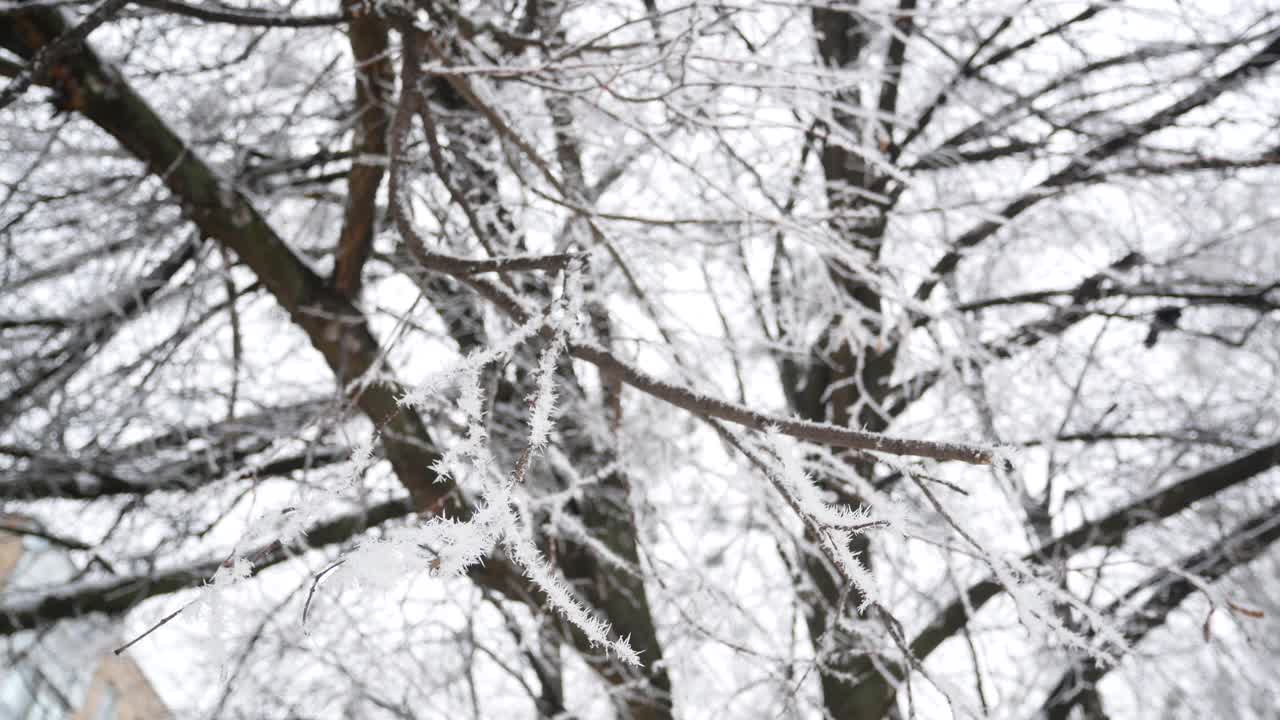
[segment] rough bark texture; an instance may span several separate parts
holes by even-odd
[[[389,118],[388,95],[393,81],[391,63],[387,55],[389,45],[387,24],[362,0],[344,0],[342,10],[354,18],[348,25],[348,34],[356,67],[354,127],[351,148],[354,160],[348,176],[348,192],[343,226],[338,242],[333,275],[333,287],[348,297],[355,297],[359,292],[363,267],[371,252],[377,228],[377,194],[384,172]]]

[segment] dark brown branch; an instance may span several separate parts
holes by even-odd
[[[1190,304],[1234,307],[1269,312],[1280,309],[1280,298],[1272,300],[1269,296],[1280,291],[1280,283],[1257,285],[1242,283],[1229,290],[1214,291],[1198,288],[1195,283],[1188,283],[1184,288],[1174,283],[1167,286],[1155,285],[1123,285],[1116,283],[1108,283],[1098,289],[1096,296],[1087,300],[1093,300],[1110,297],[1133,298],[1155,298],[1184,301]],[[955,308],[960,312],[972,312],[994,307],[1025,304],[1046,304],[1057,298],[1074,298],[1078,296],[1079,288],[1027,292],[962,303]],[[1078,306],[1080,302],[1073,302],[1072,307]]]
[[[899,0],[898,8],[893,21],[894,27],[885,58],[885,77],[881,85],[877,104],[881,119],[881,142],[890,149],[891,154],[896,153],[895,146],[892,135],[892,122],[896,114],[902,76],[905,63],[907,45],[915,31],[915,16],[917,0]]]
[[[105,0],[95,8],[76,26],[65,30],[47,42],[31,59],[26,68],[15,77],[0,93],[0,109],[6,107],[19,97],[33,84],[47,82],[56,63],[62,58],[73,51],[95,29],[124,7],[131,0]],[[73,95],[68,95],[65,99],[74,102]],[[58,108],[64,110],[78,109],[74,107]]]
[[[933,170],[944,170],[993,161],[1025,153],[1030,153],[1045,148],[1045,142],[1035,142],[1015,139],[973,150],[949,149],[932,153],[905,169],[911,173]]]
[[[1065,71],[1032,91],[1018,95],[1015,99],[951,135],[933,150],[924,154],[914,167],[935,167],[946,163],[946,158],[957,152],[960,147],[984,137],[990,141],[998,126],[1007,124],[1017,112],[1028,109],[1033,102],[1050,95],[1057,90],[1077,84],[1094,74],[1115,70],[1124,66],[1147,63],[1158,59],[1195,52],[1220,52],[1247,45],[1267,37],[1267,32],[1234,39],[1225,42],[1151,43],[1132,51],[1093,61]]]
[[[363,267],[370,254],[376,229],[376,198],[383,174],[383,160],[387,154],[388,95],[394,82],[388,51],[388,28],[386,22],[373,13],[353,14],[363,6],[363,0],[343,0],[343,10],[354,17],[347,31],[356,67],[354,92],[356,121],[351,142],[351,153],[354,159],[348,175],[348,193],[343,223],[337,246],[332,281],[335,288],[350,299],[359,295]]]
[[[1070,303],[1055,306],[1054,312],[1047,317],[1027,323],[999,340],[983,344],[982,351],[993,360],[1013,358],[1015,350],[1031,348],[1047,339],[1061,335],[1087,318],[1100,315],[1133,318],[1090,308],[1089,304],[1105,298],[1147,298],[1182,301],[1191,306],[1240,308],[1264,314],[1280,310],[1280,299],[1271,299],[1280,288],[1278,283],[1263,285],[1245,284],[1228,289],[1217,289],[1216,285],[1185,281],[1180,285],[1163,286],[1152,284],[1125,285],[1119,282],[1119,273],[1147,262],[1140,254],[1130,253],[1103,271],[1090,276],[1072,289],[1035,291],[986,299],[958,305],[957,311],[972,312],[993,307],[1024,304],[1050,304],[1055,298],[1066,297]],[[944,368],[934,368],[919,373],[897,384],[887,393],[889,414],[894,417],[935,385],[943,376]],[[931,318],[919,316],[914,323],[918,327],[927,324]]]
[[[301,16],[268,12],[246,8],[237,8],[211,3],[192,4],[175,0],[135,0],[136,4],[170,14],[194,18],[207,22],[248,27],[283,28],[296,28],[327,27],[340,25],[352,20],[353,14],[349,12],[331,15],[315,15]]]
[[[1107,268],[1084,279],[1075,287],[1064,293],[1070,296],[1070,303],[1059,308],[1046,318],[1031,322],[1015,330],[1001,340],[984,344],[983,351],[995,359],[1007,359],[1013,356],[1015,350],[1034,347],[1047,338],[1060,335],[1090,316],[1089,304],[1115,291],[1118,276],[1148,261],[1137,252],[1129,253],[1114,262]],[[944,368],[934,368],[919,373],[897,384],[886,394],[888,414],[892,417],[904,411],[914,399],[919,398],[943,376]],[[1040,300],[1040,294],[1027,294],[1020,297],[1028,301]],[[917,327],[925,325],[930,318],[920,317],[914,322]]]
[[[776,428],[779,432],[811,443],[900,455],[926,457],[942,461],[959,461],[974,464],[992,464],[996,454],[988,447],[964,443],[950,443],[898,437],[874,433],[828,424],[772,415],[706,395],[653,378],[643,371],[622,361],[611,353],[595,345],[575,343],[568,348],[573,356],[596,365],[603,372],[620,377],[627,384],[652,396],[697,415],[721,419],[760,431]]]
[[[0,635],[10,635],[18,631],[40,627],[61,620],[97,613],[120,615],[146,599],[202,585],[209,580],[223,563],[225,559],[211,559],[197,563],[152,574],[135,576],[109,582],[87,583],[0,608]],[[365,529],[411,514],[413,507],[407,498],[400,498],[337,517],[311,527],[304,536],[303,548],[318,548],[345,542]],[[295,550],[272,541],[244,555],[252,560],[254,574],[285,561]]]
[[[40,464],[14,479],[0,483],[0,499],[26,501],[52,498],[88,500],[123,494],[139,495],[162,491],[191,491],[229,476],[235,479],[254,477],[262,478],[284,476],[297,471],[323,467],[343,462],[350,456],[345,447],[322,447],[237,470],[230,466],[238,457],[218,458],[212,463],[205,457],[175,463],[170,467],[150,470],[137,480],[129,479],[113,468],[97,463],[78,463],[70,461],[56,465]]]
[[[18,535],[22,535],[40,538],[58,546],[77,551],[94,551],[94,546],[74,538],[52,533],[31,523],[13,523],[0,514],[0,534],[8,533]]]
[[[1117,273],[1146,261],[1133,252],[1104,271],[1088,277],[1073,289],[1036,291],[992,298],[963,304],[956,308],[964,313],[993,307],[1024,304],[1050,304],[1055,298],[1066,297],[1070,303],[1058,305],[1048,317],[1030,322],[1011,332],[1003,339],[983,344],[982,351],[995,361],[1012,358],[1016,350],[1034,347],[1047,339],[1059,336],[1089,317],[1116,314],[1088,308],[1088,304],[1106,298],[1148,298],[1181,301],[1191,306],[1239,308],[1265,314],[1280,310],[1280,298],[1272,299],[1280,284],[1258,285],[1245,284],[1236,288],[1219,290],[1189,282],[1185,286],[1125,285],[1119,282]],[[944,377],[942,367],[920,372],[897,384],[887,394],[889,415],[896,416]],[[920,317],[915,323],[917,327],[927,324],[930,318]]]
[[[1273,150],[1253,157],[1237,158],[1205,157],[1164,164],[1150,163],[1137,163],[1090,172],[1068,181],[1064,180],[1061,186],[1088,184],[1106,182],[1114,178],[1127,176],[1142,177],[1168,176],[1196,172],[1227,171],[1251,169],[1280,165],[1280,151]]]

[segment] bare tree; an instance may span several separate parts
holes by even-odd
[[[1074,5],[1030,0],[758,3],[352,1],[245,8],[167,0],[87,3],[22,0],[0,5],[0,138],[0,500],[35,523],[8,527],[59,547],[79,568],[67,583],[5,588],[0,633],[18,639],[99,613],[119,618],[124,652],[218,680],[169,692],[191,717],[682,716],[786,717],[1268,715],[1279,687],[1264,669],[1275,662],[1275,466],[1280,464],[1280,246],[1274,244],[1280,19],[1266,2]]]

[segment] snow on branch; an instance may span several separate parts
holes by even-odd
[[[988,446],[956,442],[943,442],[900,437],[770,414],[654,378],[644,371],[620,359],[610,351],[589,341],[579,340],[568,344],[569,354],[594,365],[604,374],[619,379],[636,389],[696,415],[723,420],[761,431],[773,428],[778,432],[806,442],[897,455],[917,456],[943,461],[949,460],[985,465],[1007,461],[1000,453]],[[505,287],[481,278],[456,276],[518,322],[529,323],[530,314],[525,302]]]
[[[772,429],[768,430],[758,452],[719,423],[711,422],[718,433],[761,471],[811,533],[821,552],[848,586],[855,590],[859,601],[859,610],[863,610],[878,602],[879,593],[873,576],[851,547],[852,535],[872,528],[885,527],[887,523],[873,518],[869,508],[863,506],[853,509],[827,504],[811,475],[803,469],[798,444],[795,440]]]
[[[467,419],[467,435],[444,452],[435,469],[441,478],[468,479],[479,485],[479,498],[474,511],[466,520],[435,516],[418,526],[392,530],[381,540],[364,544],[347,555],[338,576],[361,587],[381,587],[394,582],[426,564],[434,575],[441,577],[459,576],[482,561],[499,546],[543,595],[548,605],[579,630],[590,644],[615,653],[624,663],[639,665],[639,656],[626,639],[613,637],[610,625],[587,608],[538,550],[517,510],[513,489],[522,483],[533,454],[547,447],[554,426],[556,366],[571,336],[581,330],[582,307],[581,266],[573,261],[564,271],[561,295],[546,314],[525,318],[517,329],[498,342],[469,354],[453,367],[435,375],[401,398],[402,404],[421,408],[454,386],[459,390],[457,406]],[[504,358],[543,331],[551,338],[541,355],[534,376],[535,392],[529,397],[529,442],[507,475],[497,472],[498,462],[490,451],[484,419],[485,398],[480,373],[488,365]]]

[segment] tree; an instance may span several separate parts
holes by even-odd
[[[1280,359],[1280,250],[1274,243],[1280,19],[1265,3],[1071,4],[1041,2],[575,3],[426,0],[252,9],[164,0],[78,4],[19,1],[0,8],[3,133],[0,496],[84,568],[71,584],[7,592],[0,627],[9,637],[99,613],[124,617],[130,639],[181,613],[127,650],[222,670],[219,680],[181,699],[193,716],[677,716],[1104,715],[1266,716],[1275,700],[1274,598]]]

